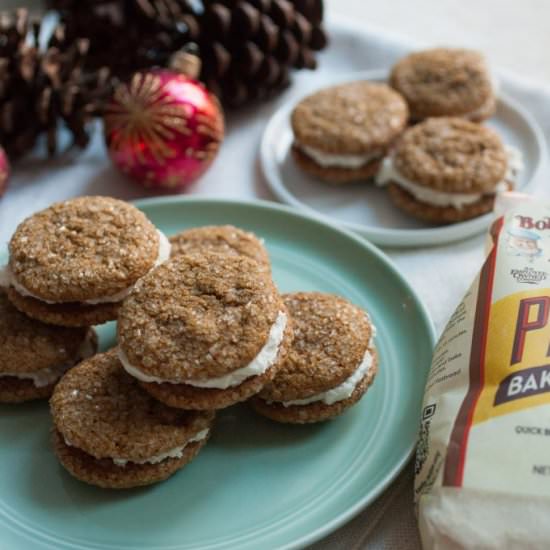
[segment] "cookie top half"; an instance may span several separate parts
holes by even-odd
[[[68,372],[56,386],[50,404],[55,426],[69,445],[76,447],[97,458],[121,458],[137,462],[146,460],[184,445],[201,431],[210,427],[214,415],[211,411],[193,412],[170,408],[155,400],[142,390],[136,380],[125,372],[118,361],[115,349],[85,361]]]
[[[270,331],[280,312],[284,307],[268,272],[255,261],[243,256],[229,256],[208,252],[201,254],[177,256],[154,270],[139,281],[131,295],[126,299],[119,313],[118,330],[119,345],[131,364],[147,375],[170,381],[179,382],[222,376],[247,365],[255,358],[266,343]]]
[[[231,225],[206,226],[188,229],[170,237],[172,248],[171,255],[175,256],[183,254],[209,252],[216,252],[228,255],[241,255],[255,260],[270,269],[270,262],[268,254],[264,246],[254,234],[243,230]]]
[[[66,328],[49,325],[33,320],[21,313],[10,303],[4,290],[0,287],[0,373],[29,373],[49,368],[73,364],[79,357],[79,353],[88,334],[89,328]]]
[[[491,129],[460,118],[450,117],[441,117],[428,119],[408,129],[397,142],[393,155],[393,161],[396,169],[401,175],[417,184],[450,193],[494,193],[495,186],[505,177],[508,161],[506,151],[500,137]]]
[[[418,120],[430,116],[459,116],[473,113],[484,106],[494,95],[494,86],[483,55],[474,50],[447,48],[437,48],[413,53],[399,60],[391,71],[390,84],[405,97],[411,112],[411,118]]]
[[[301,100],[292,113],[291,120],[292,128],[297,142],[322,152],[338,154],[363,154],[377,148],[386,147],[404,129],[408,116],[408,108],[402,96],[384,84],[365,81],[357,81],[323,89]]]
[[[338,296],[316,292],[299,292],[282,296],[293,324],[294,340],[285,360],[272,382],[264,388],[260,395],[263,400],[285,401],[310,397],[329,390],[341,384],[352,375],[359,366],[368,349],[372,334],[372,326],[365,311]]]
[[[36,297],[47,301],[60,302],[82,301],[114,295],[128,288],[152,268],[159,255],[159,235],[153,224],[135,207],[125,202],[108,197],[86,196],[55,204],[29,217],[19,225],[9,244],[9,267],[17,282]]]

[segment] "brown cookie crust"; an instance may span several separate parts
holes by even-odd
[[[328,405],[322,402],[315,402],[307,405],[286,407],[279,403],[272,402],[268,403],[259,396],[253,398],[250,402],[256,412],[273,420],[284,423],[301,424],[320,422],[328,420],[340,415],[361,399],[373,382],[378,370],[378,363],[376,353],[375,358],[372,366],[369,371],[359,382],[351,396],[344,400]]]
[[[407,123],[408,109],[403,97],[385,84],[365,81],[356,81],[323,89],[301,100],[292,112],[291,123],[296,140],[302,144],[327,153],[344,154],[364,154],[374,149],[385,147],[397,137]]]
[[[172,257],[183,254],[192,254],[206,252],[216,252],[235,256],[243,256],[253,259],[270,270],[271,269],[269,256],[264,246],[254,234],[230,225],[222,226],[207,226],[188,229],[170,237],[172,247],[171,252]]]
[[[402,210],[420,220],[434,224],[450,224],[465,221],[482,215],[491,212],[493,208],[495,197],[494,195],[485,195],[478,201],[474,203],[466,205],[459,209],[450,206],[446,207],[433,206],[419,201],[412,195],[395,183],[390,183],[388,186],[389,195],[393,203]]]
[[[324,167],[318,164],[311,158],[294,145],[291,150],[293,158],[297,165],[305,172],[324,181],[335,184],[344,184],[348,183],[368,180],[374,177],[378,172],[380,168],[382,159],[371,161],[358,168],[353,169],[337,167]]]
[[[396,170],[404,177],[418,184],[449,193],[494,193],[495,186],[505,177],[508,161],[506,151],[499,136],[491,129],[459,118],[443,117],[428,119],[408,129],[397,142],[393,155],[393,159]]]
[[[52,440],[54,451],[60,462],[69,473],[76,478],[89,484],[110,489],[126,489],[148,485],[162,481],[168,478],[185,465],[192,461],[206,443],[207,439],[188,444],[180,458],[173,458],[167,459],[157,464],[137,464],[129,463],[123,467],[116,466],[111,459],[97,459],[77,448],[66,445],[62,436],[55,428],[52,432]]]
[[[267,383],[271,382],[286,359],[293,337],[293,329],[289,320],[286,328],[276,361],[268,370],[261,374],[247,379],[237,386],[225,389],[205,388],[199,388],[184,384],[161,384],[140,382],[140,385],[156,399],[172,407],[193,410],[202,410],[221,409],[246,400],[260,392]]]
[[[264,386],[274,378],[277,370],[275,365],[262,374],[249,378],[237,386],[225,389],[205,388],[199,388],[184,384],[162,384],[138,382],[155,399],[171,407],[189,410],[215,410],[222,409],[246,400],[260,392]]]
[[[363,310],[338,296],[316,292],[299,292],[283,295],[283,299],[292,319],[294,332],[294,339],[286,358],[273,381],[262,390],[260,397],[265,400],[282,401],[307,398],[338,386],[353,374],[361,362],[367,350],[372,332],[372,327]]]
[[[71,364],[76,361],[80,348],[88,333],[88,327],[76,328],[64,328],[40,323],[19,312],[8,300],[5,290],[0,287],[0,373],[6,372],[13,373],[28,373],[47,368]]]
[[[39,388],[35,386],[32,380],[26,379],[21,379],[14,377],[0,377],[0,403],[13,404],[48,398],[50,397],[56,384],[53,384]]]
[[[50,401],[51,410],[55,426],[67,442],[96,458],[122,458],[136,462],[164,453],[183,445],[200,431],[211,426],[214,416],[213,412],[194,412],[172,409],[151,398],[149,394],[142,390],[136,381],[122,369],[114,349],[85,361],[68,372],[57,385]]]
[[[113,198],[88,196],[57,203],[29,217],[19,225],[9,244],[10,257],[9,266],[17,281],[36,297],[56,302],[76,302],[113,295],[129,287],[152,268],[158,256],[159,242],[157,230],[144,214],[128,203]]]
[[[62,327],[84,327],[102,324],[111,320],[116,320],[118,312],[121,302],[92,305],[88,305],[76,303],[48,304],[34,298],[20,295],[12,286],[7,291],[10,302],[20,311],[29,317],[41,322]]]
[[[493,95],[474,113],[466,115],[462,117],[473,122],[481,123],[486,120],[492,117],[496,113],[497,107],[497,98]]]
[[[202,254],[178,256],[163,264],[141,280],[120,309],[118,325],[118,342],[131,363],[145,373],[166,380],[204,379],[221,376],[247,365],[259,352],[264,345],[281,308],[281,300],[268,272],[253,260],[242,256],[225,256],[209,252]]]
[[[437,48],[413,53],[401,59],[392,69],[390,76],[390,84],[406,98],[413,120],[419,120],[433,116],[467,116],[472,112],[485,107],[483,115],[493,112],[485,106],[494,105],[494,91],[490,75],[484,58],[481,53],[472,50],[445,48]]]

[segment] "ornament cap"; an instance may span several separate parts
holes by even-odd
[[[198,55],[198,49],[194,44],[193,47],[184,48],[172,54],[170,58],[169,65],[170,68],[190,78],[197,79],[201,70],[201,61]]]

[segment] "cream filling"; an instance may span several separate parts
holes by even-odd
[[[223,376],[204,380],[186,379],[174,379],[168,380],[146,374],[135,366],[131,364],[127,356],[120,346],[118,349],[118,357],[124,369],[133,377],[144,382],[153,383],[159,383],[184,384],[202,388],[207,388],[226,389],[240,384],[248,378],[262,374],[268,370],[275,362],[278,356],[279,348],[284,336],[284,333],[287,322],[287,315],[283,312],[279,312],[277,319],[271,328],[266,343],[256,357],[246,366]]]
[[[50,367],[31,372],[23,373],[16,373],[4,372],[0,373],[0,377],[12,377],[20,379],[30,379],[36,388],[41,388],[52,384],[62,377],[65,372],[81,361],[94,355],[95,349],[93,342],[93,332],[89,330],[79,349],[76,361],[72,363],[58,366]]]
[[[137,460],[139,461],[123,458],[110,458],[116,466],[123,467],[130,463],[141,465],[148,464],[157,464],[169,458],[181,458],[183,454],[184,449],[191,443],[203,440],[208,436],[210,430],[207,428],[200,431],[183,445],[172,449],[164,453],[159,454],[143,460]],[[65,444],[70,447],[75,447],[67,438],[64,438]]]
[[[331,405],[335,403],[349,398],[353,393],[358,384],[365,376],[373,365],[374,358],[369,349],[367,349],[361,362],[353,374],[342,383],[336,387],[316,395],[307,398],[278,402],[285,407],[307,405],[316,402],[322,402],[327,405]]]
[[[392,156],[388,156],[384,160],[381,168],[376,178],[377,185],[382,186],[391,182],[396,184],[407,191],[415,197],[418,201],[435,206],[442,207],[450,206],[460,210],[465,206],[479,201],[485,195],[481,193],[448,193],[432,189],[426,186],[420,185],[402,176],[395,166]],[[494,194],[508,190],[508,183],[514,187],[516,177],[523,168],[522,154],[519,150],[511,146],[505,146],[506,153],[508,158],[507,169],[503,179],[496,184]]]
[[[35,295],[29,291],[22,285],[17,280],[11,271],[8,264],[3,267],[0,271],[0,286],[6,287],[13,286],[19,294],[33,298],[48,304],[56,304],[61,302],[50,301]],[[85,300],[78,303],[93,305],[105,303],[114,303],[119,302],[126,298],[135,286],[133,285],[113,295]],[[161,232],[157,230],[159,237],[159,249],[158,256],[151,270],[158,266],[170,258],[171,244],[167,237]]]
[[[162,462],[167,459],[174,458],[181,458],[186,447],[191,443],[203,440],[208,436],[209,430],[208,428],[199,432],[193,437],[188,440],[186,444],[172,449],[164,453],[159,454],[143,460],[132,460],[124,458],[112,458],[112,460],[116,466],[123,467],[130,463],[141,465],[148,464],[157,464]]]
[[[303,144],[297,142],[297,147],[305,154],[322,167],[336,167],[352,169],[357,169],[372,161],[376,160],[382,157],[383,153],[379,150],[363,155],[352,155],[327,153]]]

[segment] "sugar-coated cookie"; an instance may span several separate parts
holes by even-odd
[[[20,224],[9,243],[9,264],[2,270],[0,284],[9,287],[8,296],[17,308],[29,316],[41,321],[66,326],[84,326],[101,323],[115,318],[119,305],[140,277],[169,257],[170,243],[138,209],[128,203],[107,197],[81,197],[56,204],[31,216]]]
[[[259,392],[273,377],[285,354],[293,334],[285,307],[269,274],[260,263],[243,256],[233,256],[205,252],[201,254],[176,256],[143,278],[120,309],[118,327],[119,357],[127,372],[136,377],[150,394],[168,405],[188,409],[219,409],[244,400]]]
[[[188,229],[170,237],[172,257],[183,254],[209,252],[216,252],[228,255],[236,255],[248,257],[256,261],[270,270],[270,262],[268,254],[261,241],[254,234],[231,225],[205,226]]]
[[[363,81],[357,81],[326,88],[315,93],[300,101],[292,112],[291,121],[294,138],[292,153],[295,161],[302,170],[321,179],[334,183],[344,183],[369,179],[376,174],[383,156],[407,123],[408,115],[407,106],[402,96],[385,84]]]
[[[463,221],[491,211],[496,193],[514,188],[518,174],[522,169],[521,153],[514,148],[505,146],[498,135],[491,129],[463,119],[454,117],[441,117],[427,119],[404,132],[390,155],[384,160],[382,168],[377,177],[378,184],[388,186],[390,197],[398,207],[415,217],[424,221],[441,224]]]
[[[250,403],[257,412],[279,422],[304,424],[328,420],[342,413],[358,401],[365,393],[374,380],[378,367],[378,360],[373,338],[375,330],[366,312],[337,296],[315,292],[299,292],[282,296],[294,326],[294,340],[282,365],[275,377]]]
[[[407,100],[412,120],[419,121],[429,117],[442,116],[456,116],[479,122],[488,118],[494,114],[496,107],[496,84],[481,53],[472,50],[453,48],[436,48],[412,53],[398,61],[392,69],[389,82]]]
[[[62,465],[75,477],[87,483],[105,488],[121,489],[147,485],[164,480],[172,475],[195,457],[208,440],[215,413],[208,411],[185,411],[168,407],[152,398],[121,366],[115,349],[85,361],[67,373],[55,388],[50,404],[54,425],[52,434],[54,450]]]

